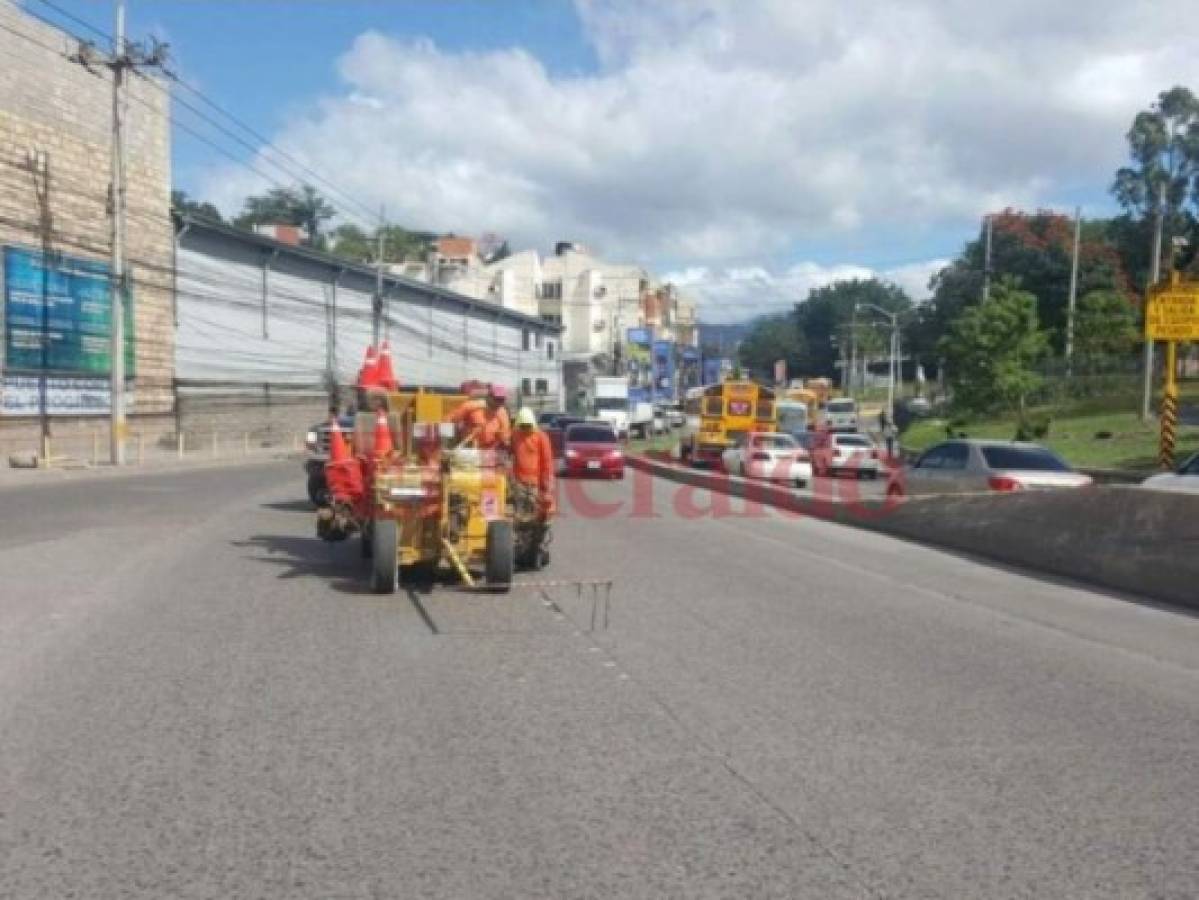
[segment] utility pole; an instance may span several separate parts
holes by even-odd
[[[1153,255],[1151,263],[1150,286],[1156,285],[1160,278],[1161,261],[1166,201],[1166,183],[1164,179],[1159,186],[1156,221],[1153,245]],[[1147,337],[1144,346],[1143,377],[1143,394],[1141,416],[1142,421],[1147,422],[1151,419],[1151,406],[1154,359],[1154,342]]]
[[[115,0],[115,23],[113,45],[109,54],[103,54],[90,42],[83,42],[71,59],[91,71],[96,67],[108,68],[112,78],[111,175],[110,194],[111,216],[110,307],[110,456],[112,465],[121,466],[125,462],[124,444],[126,427],[125,408],[125,299],[129,289],[126,271],[126,205],[124,116],[126,75],[142,68],[161,67],[166,60],[166,45],[151,40],[149,48],[128,43],[125,34],[125,0]]]
[[[878,313],[888,319],[891,325],[891,330],[889,346],[889,369],[887,414],[889,422],[894,422],[896,383],[899,372],[898,356],[899,348],[899,312],[886,310],[874,304],[866,303],[855,304],[854,310],[855,316],[858,308],[866,308]]]
[[[852,313],[850,338],[851,348],[849,373],[848,382],[848,395],[853,398],[854,385],[856,376],[857,358],[857,343],[856,339],[857,329],[856,317],[857,311],[855,306]]]
[[[384,303],[383,270],[384,258],[385,207],[381,205],[379,224],[377,232],[376,267],[376,287],[372,313],[372,341],[375,346],[379,346],[381,338]]]
[[[1065,351],[1068,376],[1073,374],[1072,365],[1074,336],[1080,245],[1081,215],[1081,207],[1076,207],[1071,272],[1068,301],[1068,313]]]
[[[112,63],[113,97],[111,162],[111,201],[113,207],[111,253],[110,317],[110,460],[112,465],[121,466],[125,463],[124,444],[126,428],[124,387],[125,377],[124,354],[125,242],[126,191],[124,182],[125,166],[125,147],[123,131],[123,95],[124,75],[129,62],[126,51],[124,0],[117,0],[115,7],[115,32]]]
[[[985,218],[985,239],[984,272],[983,293],[982,300],[984,304],[989,300],[992,265],[992,217],[989,213]]]

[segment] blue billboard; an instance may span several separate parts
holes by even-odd
[[[722,380],[723,373],[729,365],[729,359],[722,357],[709,357],[705,356],[702,361],[702,381],[703,385],[717,384]]]
[[[109,266],[104,263],[59,255],[44,256],[40,251],[6,247],[4,251],[4,367],[6,372],[50,373],[81,376],[105,376],[111,368],[111,291]],[[127,295],[124,302],[125,325],[125,368],[127,376],[134,376],[134,340],[131,296]]]
[[[627,343],[648,348],[652,341],[652,330],[644,327],[635,327],[627,329]]]
[[[676,400],[675,370],[675,345],[673,341],[658,340],[653,343],[651,353],[653,379],[652,383],[654,400],[672,402]]]

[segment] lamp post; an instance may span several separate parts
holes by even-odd
[[[854,308],[855,317],[858,309],[868,309],[880,314],[889,320],[891,324],[888,393],[888,420],[894,423],[894,409],[898,363],[897,357],[898,347],[898,326],[899,312],[891,312],[873,304],[867,303],[855,303]]]

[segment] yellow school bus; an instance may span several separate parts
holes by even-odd
[[[750,432],[770,432],[776,429],[777,414],[775,390],[750,381],[734,380],[687,390],[684,408],[686,419],[681,438],[680,452],[684,461],[692,464],[718,461],[725,449]]]

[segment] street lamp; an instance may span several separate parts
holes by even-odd
[[[868,309],[876,312],[889,319],[891,324],[890,347],[888,392],[888,422],[894,422],[894,410],[898,362],[897,358],[898,346],[898,324],[899,312],[892,312],[870,303],[855,303],[854,308],[855,316],[859,309]]]

